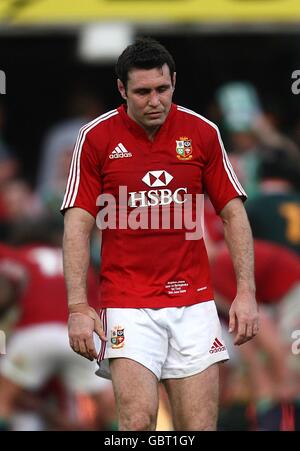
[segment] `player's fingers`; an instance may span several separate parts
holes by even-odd
[[[246,327],[246,338],[249,340],[254,337],[255,333],[254,335],[254,324],[251,322],[249,322]]]
[[[254,335],[257,335],[259,331],[259,320],[257,320],[259,319],[255,320],[253,327],[253,331]]]
[[[81,352],[80,351],[80,346],[78,340],[74,339],[72,340],[72,344],[71,346],[73,350],[77,353]]]
[[[240,320],[238,326],[238,332],[234,342],[235,345],[238,345],[243,344],[246,336],[246,325],[245,321]]]
[[[245,343],[250,340],[250,339],[243,335],[238,335],[240,336],[237,336],[235,341],[234,344],[239,346]]]
[[[85,343],[88,354],[91,360],[96,359],[97,359],[98,356],[95,347],[94,342],[92,338],[89,338],[85,340]]]
[[[74,343],[73,339],[69,337],[69,344],[72,350],[73,349],[74,351]]]
[[[245,334],[242,336],[241,336],[239,344],[240,345],[245,343],[252,339],[254,337],[252,324],[246,324]]]
[[[231,311],[229,311],[229,333],[232,333],[235,329],[236,322],[235,313]]]
[[[255,337],[258,332],[258,318],[254,318],[253,320],[249,321],[248,320],[246,331],[246,336],[247,340],[245,341],[248,341],[253,338]]]
[[[90,360],[90,357],[87,351],[87,350],[86,346],[85,341],[84,339],[80,339],[78,342],[79,349],[78,353],[84,357]]]
[[[107,338],[104,332],[101,322],[99,318],[96,318],[95,320],[95,324],[94,329],[95,331],[102,341],[107,341]]]

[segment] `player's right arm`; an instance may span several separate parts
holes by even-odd
[[[94,309],[88,305],[87,292],[87,273],[90,262],[90,236],[95,223],[95,218],[89,213],[83,209],[74,207],[69,209],[65,212],[64,225],[63,252],[64,274],[66,283],[69,313],[69,319],[68,323],[70,346],[74,351],[91,360],[98,358],[93,339],[94,330],[102,340],[106,340],[106,338],[98,315]]]

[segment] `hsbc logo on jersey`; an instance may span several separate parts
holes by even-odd
[[[145,189],[129,192],[126,185],[119,185],[117,197],[110,193],[103,193],[98,196],[96,204],[99,208],[96,220],[96,224],[100,230],[111,229],[116,230],[136,230],[140,229],[147,230],[185,230],[185,240],[197,240],[203,238],[204,217],[203,213],[204,209],[204,194],[188,194],[188,187],[174,187],[174,178],[171,174],[164,170],[147,171],[139,180],[145,185]]]
[[[156,206],[161,205],[169,205],[173,202],[177,204],[182,204],[187,201],[184,197],[187,193],[187,188],[177,188],[173,193],[170,189],[165,188],[148,190],[148,191],[129,192],[129,200],[128,205],[133,208],[140,207]],[[173,176],[164,170],[158,170],[156,171],[150,171],[146,173],[142,180],[147,186],[154,188],[161,187],[165,187],[173,180]]]
[[[173,178],[174,177],[167,172],[167,171],[162,170],[160,171],[153,171],[147,172],[147,173],[142,179],[142,181],[148,185],[150,187],[152,187],[167,186]]]

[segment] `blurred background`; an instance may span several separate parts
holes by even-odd
[[[62,218],[59,212],[73,148],[79,128],[87,122],[122,103],[116,88],[114,65],[120,52],[138,36],[150,36],[160,41],[173,54],[177,68],[177,83],[174,102],[192,109],[216,123],[219,127],[232,164],[249,197],[246,206],[255,238],[257,291],[262,315],[261,331],[256,339],[237,350],[232,344],[231,336],[226,339],[233,359],[222,367],[219,430],[295,430],[300,428],[300,147],[300,5],[298,0],[216,0],[210,4],[197,0],[11,0],[1,0],[0,8],[0,330],[5,332],[6,342],[0,343],[0,430],[94,429],[111,430],[117,428],[111,384],[97,378],[81,385],[83,371],[93,371],[74,361],[66,362],[70,351],[66,347],[66,313],[61,261]],[[206,213],[206,238],[219,311],[226,331],[228,323],[228,308],[235,294],[235,283],[232,267],[224,246],[221,223],[207,200]],[[61,353],[53,356],[48,369],[41,374],[43,347],[48,350],[53,337],[61,336]],[[99,266],[99,238],[96,232],[93,242],[90,289],[94,299],[96,274]],[[173,429],[163,389],[158,428],[163,430]],[[32,359],[21,346],[31,349],[39,343],[40,352]],[[40,340],[39,328],[46,325],[50,333]],[[70,383],[70,367],[79,375]],[[21,371],[30,367],[28,379]]]

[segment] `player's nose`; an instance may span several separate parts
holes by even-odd
[[[160,99],[159,94],[155,91],[151,91],[150,95],[149,96],[149,106],[155,107],[159,105],[160,103]]]

